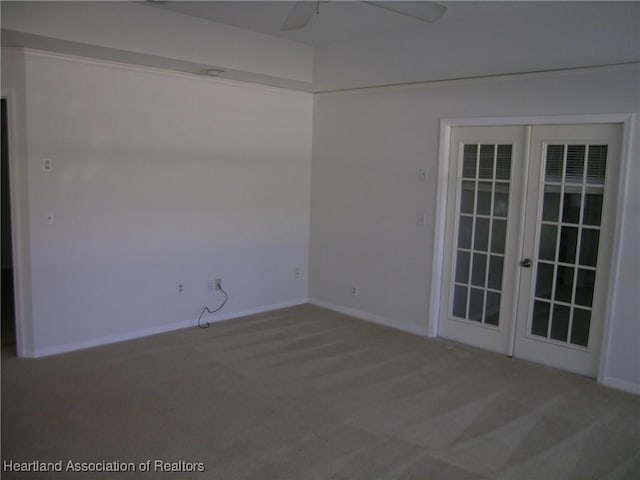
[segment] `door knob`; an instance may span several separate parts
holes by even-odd
[[[522,267],[529,268],[532,266],[533,262],[531,259],[527,258],[520,262],[520,264]]]

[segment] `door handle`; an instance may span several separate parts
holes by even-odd
[[[527,258],[520,262],[520,264],[522,267],[529,268],[532,266],[533,262],[531,259]]]

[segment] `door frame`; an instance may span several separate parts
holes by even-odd
[[[445,263],[444,253],[445,245],[448,188],[449,186],[450,145],[452,129],[456,127],[475,126],[554,125],[615,123],[623,125],[620,166],[615,184],[617,188],[615,227],[613,241],[610,271],[604,273],[608,279],[607,297],[597,380],[600,384],[604,382],[608,362],[611,340],[611,324],[609,320],[613,312],[613,294],[617,285],[617,278],[615,274],[621,262],[621,236],[626,206],[624,201],[628,190],[628,173],[631,162],[631,138],[635,117],[633,113],[554,115],[491,117],[464,117],[444,118],[440,119],[440,143],[439,147],[433,258],[430,299],[430,305],[428,313],[427,336],[434,337],[438,336],[440,309],[445,307],[441,301],[443,271]],[[513,354],[513,344],[509,353]]]
[[[18,357],[32,357],[31,309],[29,278],[30,272],[28,222],[27,210],[26,163],[25,147],[21,142],[22,138],[18,132],[21,119],[18,103],[18,94],[14,88],[2,88],[0,94],[1,98],[6,100],[7,110],[7,125],[9,160],[9,183],[11,211],[11,222],[13,274],[14,316],[15,320],[16,352]]]

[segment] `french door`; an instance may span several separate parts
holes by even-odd
[[[605,312],[616,204],[614,184],[618,175],[621,125],[572,125],[485,127],[459,127],[452,130],[444,270],[439,329],[440,336],[494,351],[592,376],[597,373]]]

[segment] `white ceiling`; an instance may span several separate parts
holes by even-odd
[[[280,26],[296,2],[291,1],[205,1],[176,0],[172,1],[145,2],[146,5],[169,11],[282,38],[315,46],[327,45],[332,43],[365,38],[369,36],[419,29],[433,28],[431,24],[359,1],[341,0],[321,1],[318,5],[318,13],[305,28],[293,31],[281,31]],[[516,1],[442,1],[437,3],[447,7],[447,12],[436,23],[446,25],[457,22],[472,21],[515,10],[522,11],[541,5],[540,2]]]

